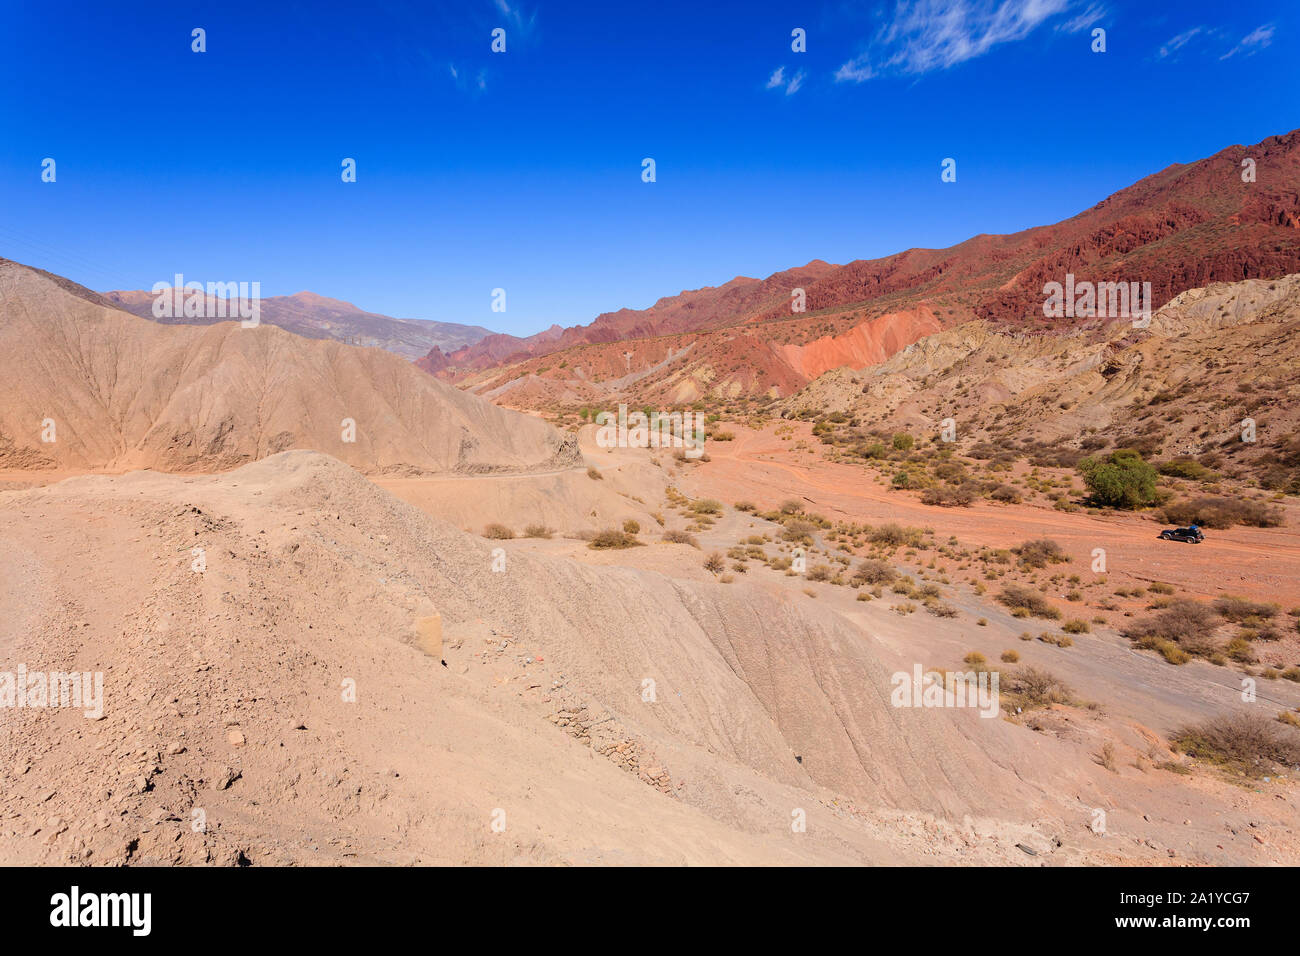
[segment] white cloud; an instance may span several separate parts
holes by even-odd
[[[1173,37],[1160,47],[1158,56],[1163,59],[1174,54],[1191,40],[1204,31],[1203,27],[1197,26]]]
[[[1269,45],[1275,32],[1275,28],[1271,23],[1258,27],[1246,36],[1234,47],[1218,59],[1225,60],[1241,52],[1245,52],[1249,56]]]
[[[783,65],[778,67],[773,71],[765,85],[766,90],[779,89],[783,87],[786,96],[792,95],[800,89],[806,77],[805,70],[800,70],[787,80],[785,69]]]
[[[860,83],[886,73],[919,74],[944,69],[983,55],[999,44],[1022,40],[1046,21],[1075,7],[1075,0],[897,0],[893,20],[877,34],[867,51],[843,63],[835,73],[836,81]],[[1095,3],[1061,27],[1072,32],[1083,29],[1105,14],[1105,8]]]
[[[1063,32],[1072,34],[1080,32],[1092,26],[1104,17],[1108,15],[1109,11],[1103,4],[1093,3],[1083,12],[1069,20],[1057,25],[1055,29],[1059,32]]]
[[[835,75],[836,82],[843,82],[848,81],[860,83],[872,78],[876,75],[870,64],[868,55],[864,54],[848,61],[840,66]]]

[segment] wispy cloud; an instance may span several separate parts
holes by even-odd
[[[783,65],[777,67],[769,77],[765,85],[766,90],[772,90],[784,88],[784,92],[786,96],[792,95],[800,89],[806,77],[805,70],[800,70],[792,77],[787,80],[785,68]]]
[[[1056,31],[1073,34],[1087,29],[1108,15],[1109,11],[1102,3],[1092,3],[1081,13],[1055,27]]]
[[[1172,56],[1195,37],[1206,31],[1201,25],[1190,29],[1173,37],[1160,47],[1157,57],[1164,59]]]
[[[1077,8],[1076,0],[897,0],[894,15],[889,25],[881,29],[863,53],[843,63],[835,73],[836,81],[860,83],[878,76],[890,74],[919,74],[945,69],[985,54],[997,45],[1022,40],[1049,19]],[[1072,19],[1061,24],[1061,28],[1070,32],[1082,30],[1104,16],[1106,9],[1094,2]]]
[[[1239,53],[1244,53],[1249,56],[1270,45],[1275,29],[1272,24],[1264,24],[1245,36],[1231,49],[1218,59],[1225,60]]]

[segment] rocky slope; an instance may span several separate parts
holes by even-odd
[[[248,329],[233,321],[209,326],[161,325],[106,306],[102,298],[73,284],[8,261],[0,261],[0,468],[222,470],[293,447],[322,449],[361,469],[372,472],[493,471],[570,467],[580,462],[575,442],[538,420],[503,410],[440,382],[386,351],[304,338],[267,324]]]
[[[395,318],[362,310],[350,303],[304,291],[288,296],[265,297],[260,300],[260,321],[308,338],[336,340],[382,348],[408,359],[418,359],[433,350],[456,350],[473,344],[493,333],[482,327],[424,320]],[[102,293],[104,299],[113,306],[150,320],[168,324],[211,325],[224,320],[220,318],[182,317],[156,318],[153,311],[156,296],[148,290],[116,290]],[[218,310],[212,309],[208,313],[215,316]]]
[[[97,671],[105,675],[101,720],[64,707],[13,710],[0,725],[0,859],[7,863],[713,863],[1092,862],[1166,859],[1162,841],[1178,838],[1179,857],[1241,860],[1282,851],[1236,840],[1222,858],[1210,843],[1187,850],[1182,817],[1245,812],[1191,790],[1163,805],[1145,775],[1120,777],[1096,765],[1082,745],[962,711],[894,708],[875,640],[837,614],[742,582],[730,587],[513,551],[497,571],[492,545],[428,518],[325,455],[290,451],[220,476],[91,476],[0,496],[0,655],[34,670]],[[1091,806],[1116,806],[1106,838],[1088,829]],[[1258,800],[1252,818],[1270,826],[1286,804]],[[807,831],[791,829],[802,810]],[[1171,774],[1159,787],[1184,786]]]
[[[782,405],[794,414],[838,411],[861,421],[863,428],[904,428],[923,436],[937,435],[942,419],[953,418],[961,445],[985,440],[1002,449],[1041,443],[1096,447],[1111,444],[1138,448],[1149,457],[1196,458],[1215,470],[1254,475],[1267,487],[1300,490],[1300,443],[1294,439],[1300,416],[1300,274],[1277,279],[1222,283],[1181,293],[1155,312],[1149,328],[1134,328],[1131,321],[1093,322],[1056,337],[1001,330],[979,320],[922,339],[879,365],[859,370],[839,369],[817,380]],[[1255,422],[1254,441],[1242,441],[1244,420]]]

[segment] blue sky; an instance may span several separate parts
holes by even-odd
[[[264,296],[310,290],[386,314],[479,324],[519,334],[588,321],[604,310],[647,307],[661,296],[821,260],[843,262],[1058,221],[1155,170],[1300,126],[1299,14],[1293,2],[1120,3],[1113,0],[974,0],[902,3],[712,2],[633,4],[464,0],[454,3],[242,3],[31,4],[7,0],[0,60],[0,254],[63,274],[95,289],[146,288],[179,272],[199,281],[260,281]],[[957,159],[957,183],[939,181],[945,157]],[[339,178],[345,156],[357,160],[357,183]],[[45,157],[56,159],[56,183],[40,181]],[[655,158],[657,182],[641,181],[644,157]],[[1090,51],[1095,28],[1106,29],[1106,53]],[[506,313],[489,309],[496,287],[506,289]],[[506,53],[490,50],[494,28],[506,30]],[[206,53],[190,50],[195,27],[206,30]],[[791,50],[794,28],[806,30],[806,53]]]

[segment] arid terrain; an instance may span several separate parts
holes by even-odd
[[[1269,175],[1255,194],[1224,190],[1244,147],[1161,172],[1058,225],[839,267],[819,261],[760,280],[740,279],[526,338],[408,324],[309,293],[269,300],[264,323],[153,321],[147,293],[97,293],[48,272],[0,259],[0,863],[63,865],[690,864],[1300,865],[1300,350],[1300,132],[1248,147]],[[1145,275],[1158,291],[1149,323],[1113,315],[1045,325],[1035,290],[1067,269],[1099,279]],[[702,415],[704,447],[645,447],[601,418],[619,407]],[[94,675],[103,696],[73,702],[53,674]],[[1203,542],[1164,540],[1160,532],[1195,524]],[[793,289],[805,287],[809,312],[789,314]]]

